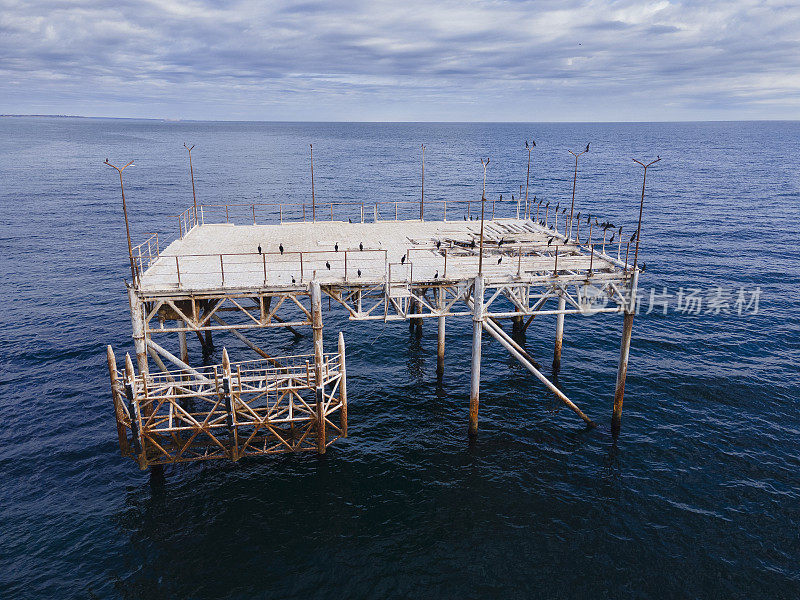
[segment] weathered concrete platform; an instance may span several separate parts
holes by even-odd
[[[315,278],[322,284],[358,285],[456,282],[470,280],[478,274],[480,221],[422,221],[414,220],[365,223],[331,222],[288,222],[262,225],[198,224],[181,238],[172,242],[158,255],[151,255],[142,259],[139,289],[143,292],[158,292],[262,289],[306,289],[308,282]],[[545,280],[557,274],[565,281],[576,278],[606,280],[623,278],[624,264],[617,256],[625,248],[618,244],[606,245],[609,255],[563,236],[528,219],[507,218],[485,221],[483,271],[487,284]]]

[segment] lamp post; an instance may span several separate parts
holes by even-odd
[[[640,209],[637,228],[635,236],[636,236],[636,242],[634,258],[633,269],[635,271],[637,265],[639,244],[640,240],[641,224],[643,212],[643,205],[645,192],[646,176],[647,168],[652,165],[660,161],[660,155],[656,159],[646,164],[636,159],[632,159],[644,168],[643,173],[643,181],[640,205]]]
[[[121,168],[118,167],[110,163],[106,157],[105,164],[113,168],[118,171],[121,189],[123,211],[126,229],[127,242],[129,253],[129,259],[133,284],[136,285],[137,281],[136,271],[132,254],[132,248],[128,217],[122,176],[122,172],[129,166],[133,164],[133,160]]]
[[[310,144],[311,167],[311,171],[312,205],[312,221],[315,222],[315,199],[314,182],[313,159],[313,144]]]
[[[424,144],[421,145],[422,157],[422,161],[421,184],[421,192],[420,215],[420,221],[424,221],[424,179],[425,171],[424,154],[425,148]]]
[[[587,143],[585,150],[576,154],[570,150],[569,151],[575,158],[574,177],[573,181],[572,200],[570,212],[569,223],[569,233],[571,237],[571,229],[573,217],[575,195],[578,163],[578,158],[589,151],[589,143]]]
[[[484,161],[481,157],[481,163],[483,167],[483,187],[481,203],[481,222],[480,235],[479,258],[479,266],[478,275],[482,275],[483,242],[484,234],[484,220],[485,198],[486,170],[489,163],[489,157]]]
[[[531,146],[526,139],[525,146],[528,151],[527,176],[526,174],[525,200],[525,218],[528,218],[528,192],[529,186],[530,170],[531,156],[532,148],[536,146],[535,141],[531,139]]]
[[[193,197],[194,214],[195,226],[198,222],[198,217],[196,201],[195,185],[193,175],[193,168],[192,161],[191,152],[195,145],[189,148],[185,142],[184,147],[188,150],[189,156],[190,169],[190,173],[192,185]]]

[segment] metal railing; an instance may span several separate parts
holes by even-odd
[[[151,265],[157,260],[160,255],[160,249],[158,233],[149,233],[147,238],[143,242],[132,248],[134,262],[139,276]]]
[[[379,280],[395,283],[395,274],[408,272],[405,282],[413,282],[413,264],[409,255],[408,266],[389,264],[385,250],[327,250],[281,253],[279,261],[276,253],[232,253],[161,256],[159,234],[149,234],[148,239],[133,248],[135,266],[139,277],[160,258],[174,262],[175,282],[180,288],[188,277],[217,272],[223,287],[232,273],[253,275],[257,270],[262,273],[265,286],[268,281],[268,273],[283,272],[296,283],[307,282],[314,270],[341,275],[344,280],[366,279],[368,274],[380,273]],[[178,235],[181,240],[196,227],[207,223],[252,224],[279,224],[295,222],[310,222],[312,212],[310,203],[248,203],[200,204],[195,212],[193,205],[174,217],[178,220]],[[419,221],[419,201],[378,201],[371,203],[353,203],[333,202],[316,204],[317,221],[381,222],[394,221]],[[616,259],[606,254],[607,235],[604,230],[601,241],[597,230],[593,239],[581,230],[580,222],[575,220],[576,226],[554,213],[551,221],[547,210],[534,213],[545,218],[541,223],[556,236],[576,235],[568,245],[586,250],[593,261],[597,243],[601,245],[599,254],[628,270],[627,258],[630,241],[624,244],[620,235],[611,245],[616,247]],[[426,220],[477,220],[481,214],[481,200],[426,200],[425,214]],[[533,204],[518,200],[486,200],[483,205],[484,219],[513,218],[533,218]],[[441,278],[446,278],[448,273],[448,255],[452,256],[454,249],[452,245],[443,249]],[[364,257],[371,253],[382,253],[383,266],[378,267],[372,255],[365,264]],[[463,255],[466,248],[459,246],[454,250]],[[518,263],[528,254],[521,249]],[[557,257],[552,272],[558,273]],[[431,248],[415,248],[410,251],[427,250]],[[557,240],[556,245],[563,245],[564,240]],[[588,274],[592,273],[591,261]],[[582,232],[585,240],[579,240]]]

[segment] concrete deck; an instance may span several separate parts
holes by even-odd
[[[202,291],[263,288],[278,289],[304,289],[315,273],[321,283],[357,286],[384,284],[388,276],[391,283],[438,281],[465,281],[477,275],[480,221],[418,221],[380,221],[372,223],[324,222],[291,222],[269,225],[204,224],[194,228],[182,238],[171,243],[141,276],[140,290],[148,292]],[[622,277],[622,263],[617,260],[618,244],[606,245],[607,254],[601,254],[598,244],[592,259],[587,249],[572,242],[565,244],[564,237],[528,219],[496,219],[485,222],[483,270],[487,280],[495,282],[533,280],[550,276],[555,268],[555,252],[558,247],[558,270],[565,275],[585,273],[591,267],[594,277]]]

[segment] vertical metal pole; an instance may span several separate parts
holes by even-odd
[[[578,163],[578,155],[573,154],[575,158],[574,174],[573,183],[572,197],[570,213],[569,221],[571,225],[573,215],[575,194],[576,188],[577,171]]]
[[[192,186],[195,223],[196,225],[198,222],[198,214],[197,209],[196,198],[195,185],[193,175],[193,169],[191,151],[195,146],[194,144],[190,149],[184,142],[184,147],[187,148],[189,155],[190,169],[190,173]]]
[[[437,356],[437,377],[440,381],[443,377],[444,371],[445,341],[445,329],[446,325],[444,316],[438,316],[438,323]],[[439,287],[437,293],[438,307],[441,312],[444,308],[444,288]]]
[[[317,452],[323,455],[326,451],[326,438],[324,408],[323,365],[323,346],[321,290],[319,281],[315,279],[310,282],[310,294],[311,298],[315,377],[317,425]]]
[[[315,196],[314,183],[313,160],[313,146],[314,145],[310,144],[311,166],[311,176],[312,198],[312,222],[315,222]]]
[[[489,158],[484,162],[482,158],[481,161],[483,168],[483,187],[481,203],[481,220],[480,237],[479,260],[478,274],[482,275],[483,244],[484,234],[484,220],[485,198],[486,169],[489,163]]]
[[[563,341],[564,313],[566,302],[565,296],[559,296],[558,310],[561,311],[557,316],[554,356],[552,367],[553,373],[555,374],[559,373],[561,364],[561,357]]]
[[[178,334],[179,336],[179,340],[180,358],[183,362],[188,364],[188,348],[186,332],[181,330]]]
[[[575,195],[577,174],[578,162],[578,158],[589,151],[589,144],[587,143],[585,150],[576,154],[570,150],[569,152],[575,157],[575,163],[573,184],[572,197],[569,220],[569,230],[571,234],[571,229],[573,220],[573,216]]]
[[[222,384],[222,389],[226,412],[227,412],[227,423],[231,436],[231,441],[230,456],[233,461],[238,460],[238,437],[233,402],[233,394],[231,382],[232,378],[231,368],[227,349],[223,347],[222,358],[222,369],[223,373]]]
[[[126,374],[124,387],[131,421],[131,425],[133,444],[136,458],[141,470],[147,469],[146,449],[144,445],[145,440],[141,434],[140,425],[141,421],[138,405],[136,401],[134,388],[135,380],[135,375],[133,365],[129,354],[126,354]]]
[[[214,347],[212,331],[211,329],[207,329],[205,333],[205,350],[209,353],[213,351]]]
[[[133,163],[133,160],[120,169],[108,162],[107,158],[104,163],[118,171],[121,189],[122,204],[125,224],[126,228],[126,234],[128,247],[131,272],[133,285],[137,285],[137,274],[134,263],[128,216],[122,176],[122,172]]]
[[[624,315],[623,328],[618,369],[616,383],[612,419],[612,433],[614,437],[618,436],[621,425],[621,418],[629,354],[634,313],[626,311]]]
[[[131,313],[132,329],[138,369],[141,375],[145,376],[149,374],[144,317],[143,313],[144,309],[135,289],[131,285],[128,289],[129,302]]]
[[[477,434],[479,404],[480,382],[481,350],[483,323],[483,276],[479,274],[474,278],[473,297],[474,306],[471,368],[471,380],[468,436],[473,439]]]
[[[425,173],[424,152],[425,148],[424,144],[421,146],[422,150],[422,167],[421,190],[420,217],[420,221],[424,221],[424,177]]]
[[[647,164],[645,164],[635,159],[632,160],[644,167],[642,191],[641,196],[640,209],[636,235],[636,242],[633,266],[633,270],[635,271],[638,259],[638,251],[641,234],[641,223],[643,211],[643,206],[645,190],[647,168],[653,164],[660,161],[660,157],[657,157],[657,159]]]
[[[340,362],[340,378],[339,391],[341,407],[340,410],[340,424],[342,437],[347,437],[348,416],[347,393],[347,386],[345,348],[343,333],[339,331],[338,347]]]
[[[107,359],[111,384],[112,396],[115,412],[119,445],[122,456],[130,454],[130,446],[127,437],[126,427],[123,423],[124,416],[124,412],[122,404],[122,395],[120,391],[120,386],[117,374],[116,361],[112,346],[108,344],[107,349]]]
[[[529,156],[528,157],[527,171],[525,193],[525,218],[527,218],[528,210],[528,194],[529,184],[530,170],[531,154],[532,148],[526,140],[526,148],[528,151]],[[533,146],[535,146],[535,141],[533,141]]]

